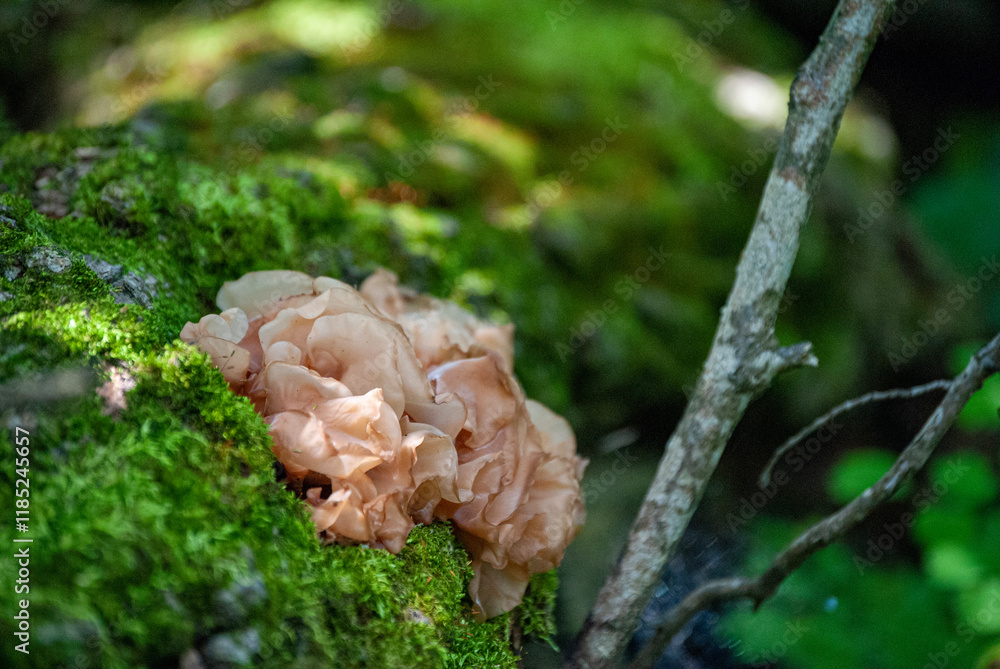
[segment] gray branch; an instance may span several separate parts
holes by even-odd
[[[777,556],[769,568],[756,579],[733,578],[710,581],[697,588],[669,612],[652,639],[634,660],[628,669],[644,669],[654,664],[670,641],[698,612],[723,601],[748,598],[753,600],[756,608],[773,595],[779,585],[811,555],[837,540],[864,520],[878,506],[898,492],[926,463],[934,449],[972,396],[988,377],[1000,371],[1000,334],[976,354],[962,373],[947,384],[947,392],[935,410],[889,470],[874,484],[837,512],[809,528]]]
[[[793,448],[808,436],[833,419],[858,407],[867,404],[892,399],[907,399],[931,392],[948,390],[952,382],[948,380],[940,380],[912,388],[873,392],[845,402],[815,420],[783,443],[775,452],[762,472],[759,481],[759,486],[763,488],[769,485],[773,469],[782,456]]]
[[[798,249],[800,229],[807,219],[845,109],[894,0],[841,0],[816,49],[799,71],[791,87],[788,119],[751,233],[737,267],[733,287],[722,313],[712,347],[685,413],[670,439],[630,534],[624,553],[602,588],[580,636],[576,652],[566,667],[574,669],[596,669],[612,666],[620,658],[670,556],[696,508],[728,440],[750,401],[764,391],[777,373],[798,365],[817,365],[808,343],[779,348],[774,330],[777,311]]]

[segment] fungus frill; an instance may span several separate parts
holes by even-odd
[[[320,536],[333,543],[367,543],[398,553],[414,524],[450,519],[473,560],[474,578],[468,587],[479,617],[490,618],[519,605],[531,574],[555,568],[583,523],[584,512],[579,482],[586,463],[576,456],[574,434],[566,421],[542,405],[526,398],[513,374],[513,328],[483,322],[452,303],[400,289],[395,275],[380,269],[357,290],[337,280],[289,271],[253,272],[223,286],[216,300],[222,312],[185,325],[180,337],[208,354],[235,392],[248,396],[270,427],[275,455],[284,466],[289,486],[305,497]]]

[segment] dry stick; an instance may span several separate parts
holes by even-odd
[[[760,475],[759,486],[763,488],[770,483],[772,471],[780,458],[805,438],[836,417],[865,404],[892,399],[909,399],[930,392],[938,390],[947,390],[953,381],[947,380],[938,380],[923,385],[905,389],[898,389],[872,392],[845,402],[815,420],[783,443],[775,452]]]
[[[669,612],[652,639],[634,660],[628,669],[644,669],[655,663],[671,640],[693,616],[704,609],[722,601],[745,598],[754,599],[755,609],[772,596],[780,584],[810,556],[835,541],[862,522],[876,507],[891,497],[922,468],[943,436],[949,429],[970,398],[988,377],[1000,371],[1000,334],[976,354],[962,373],[948,384],[945,396],[914,438],[883,477],[840,510],[807,530],[777,556],[769,568],[756,579],[733,578],[710,581],[697,588]]]
[[[791,87],[788,119],[750,236],[737,267],[733,287],[722,313],[711,349],[691,399],[671,439],[632,528],[624,553],[602,588],[580,636],[577,651],[566,666],[571,669],[594,669],[612,666],[623,653],[654,590],[664,566],[686,528],[734,428],[752,399],[765,390],[779,371],[806,364],[817,365],[808,342],[780,349],[774,333],[775,318],[799,245],[799,232],[809,215],[813,197],[828,159],[841,119],[883,23],[895,0],[841,0],[815,51],[799,71]]]

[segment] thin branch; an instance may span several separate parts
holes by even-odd
[[[811,555],[836,541],[867,518],[874,509],[896,493],[923,467],[938,444],[972,396],[987,378],[1000,371],[1000,334],[976,354],[962,373],[947,384],[947,392],[935,410],[889,470],[878,481],[841,509],[804,532],[777,556],[769,568],[756,579],[733,578],[710,581],[697,588],[669,612],[652,639],[640,652],[628,669],[644,669],[654,664],[670,641],[698,612],[723,601],[748,598],[753,600],[756,608],[773,595],[779,585]]]
[[[929,392],[946,390],[951,386],[952,380],[938,380],[926,384],[905,389],[898,389],[872,392],[845,402],[839,405],[824,415],[818,418],[783,443],[775,452],[760,475],[759,485],[764,488],[770,483],[772,471],[780,458],[811,434],[833,419],[860,406],[870,403],[893,399],[909,399]]]
[[[573,669],[595,669],[609,667],[621,657],[656,586],[662,570],[683,533],[735,427],[751,401],[765,390],[779,372],[797,366],[818,364],[807,342],[781,348],[773,331],[778,309],[798,250],[800,229],[807,219],[845,109],[894,0],[841,0],[816,49],[799,71],[791,87],[788,119],[751,233],[738,264],[733,287],[722,313],[711,349],[688,406],[670,440],[631,531],[624,553],[602,588],[580,636],[576,652],[566,667]]]

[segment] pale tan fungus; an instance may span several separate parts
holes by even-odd
[[[580,486],[585,462],[576,456],[575,436],[566,421],[539,403],[526,399],[513,373],[513,327],[481,321],[453,303],[399,288],[396,276],[380,268],[358,290],[329,277],[314,278],[295,271],[253,272],[223,286],[216,301],[222,312],[185,325],[180,338],[206,352],[234,390],[248,396],[270,427],[275,455],[285,468],[288,485],[305,496],[320,536],[331,543],[370,543],[395,553],[401,550],[414,524],[449,519],[472,557],[474,576],[469,588],[478,616],[488,618],[512,609],[521,601],[531,574],[555,568],[585,519]]]

